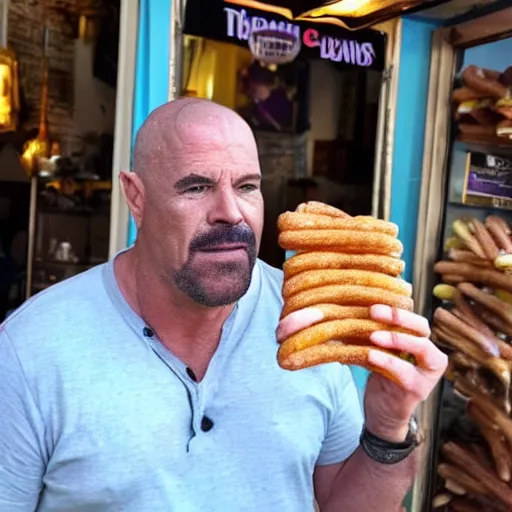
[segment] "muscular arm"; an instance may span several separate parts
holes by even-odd
[[[327,466],[317,466],[314,476],[315,492],[321,512],[355,512],[375,510],[381,512],[400,512],[405,495],[410,488],[417,473],[421,459],[421,449],[417,449],[405,460],[397,464],[388,466],[372,461],[359,447],[348,460],[341,464],[335,464]]]

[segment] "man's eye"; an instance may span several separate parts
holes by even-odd
[[[206,185],[198,185],[196,186],[195,186],[187,188],[185,192],[187,193],[194,194],[198,194],[202,193],[206,191],[207,187]]]
[[[246,184],[241,187],[241,189],[245,192],[249,192],[257,190],[258,188],[256,185],[252,184]]]

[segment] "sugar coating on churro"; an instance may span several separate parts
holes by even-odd
[[[370,320],[369,307],[376,303],[413,311],[412,286],[399,277],[405,266],[401,258],[403,247],[398,238],[398,228],[395,224],[367,216],[352,217],[334,207],[317,202],[300,204],[295,212],[286,212],[278,218],[279,244],[283,249],[298,251],[296,255],[286,261],[283,267],[284,279],[282,292],[284,301],[282,317],[306,307],[317,307],[325,315],[321,321],[292,335],[281,344],[278,353],[278,361],[281,367],[288,370],[295,370],[330,362],[359,365],[370,370],[380,371],[370,365],[368,358],[371,345],[370,335],[379,330],[406,331]],[[398,357],[410,359],[406,354],[386,351]]]

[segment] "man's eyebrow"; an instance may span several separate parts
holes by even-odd
[[[174,188],[179,191],[183,190],[187,188],[199,185],[213,185],[214,181],[211,178],[204,176],[192,173],[180,179],[174,184]]]
[[[260,182],[262,179],[261,175],[257,173],[253,173],[245,175],[244,175],[237,179],[235,183],[235,186],[241,183],[249,181],[256,181]]]

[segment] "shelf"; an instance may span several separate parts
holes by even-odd
[[[512,208],[507,208],[494,205],[480,205],[468,204],[452,201],[448,201],[446,205],[450,208],[457,208],[471,210],[486,210],[493,211],[498,210],[504,214],[512,215]]]
[[[469,151],[484,153],[497,153],[501,155],[512,155],[512,140],[504,137],[492,136],[480,136],[476,137],[473,135],[461,134],[456,138],[456,142],[465,145]]]

